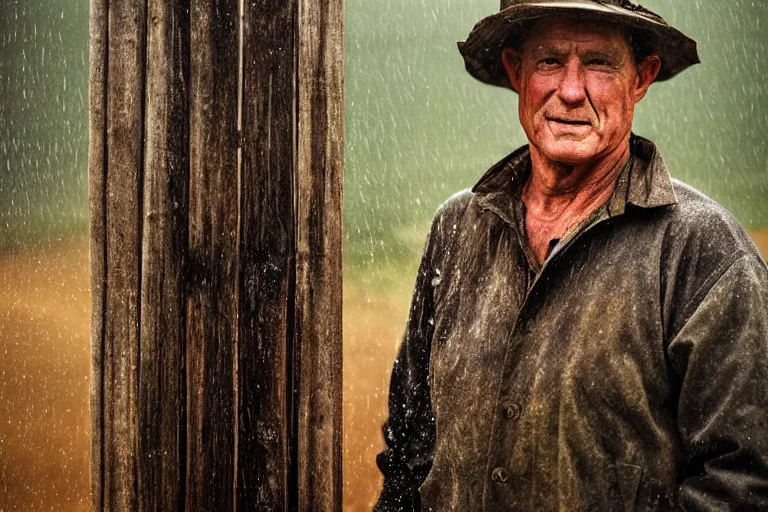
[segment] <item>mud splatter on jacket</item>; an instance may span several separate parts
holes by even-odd
[[[558,244],[540,269],[527,244],[520,190],[531,168],[527,146],[492,167],[472,190],[455,195],[440,208],[433,223],[418,274],[406,333],[392,372],[389,417],[383,429],[388,449],[377,457],[386,482],[375,510],[494,511],[768,510],[768,269],[741,226],[720,206],[688,186],[672,180],[654,144],[633,135],[630,158],[608,202]]]

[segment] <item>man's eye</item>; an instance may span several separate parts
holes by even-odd
[[[595,58],[597,59],[590,59],[587,63],[587,65],[589,65],[601,67],[607,67],[611,65],[607,60],[603,59],[599,59]]]
[[[539,65],[552,66],[559,64],[559,60],[556,58],[544,58],[539,61]]]

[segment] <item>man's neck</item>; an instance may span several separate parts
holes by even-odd
[[[532,170],[523,190],[522,198],[526,208],[526,227],[529,243],[539,262],[543,262],[548,252],[550,240],[562,238],[568,231],[585,219],[596,209],[607,201],[612,193],[618,176],[630,156],[628,141],[599,160],[586,165],[569,165],[549,160],[531,146]]]

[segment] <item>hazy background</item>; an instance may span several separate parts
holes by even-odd
[[[389,371],[404,325],[412,283],[429,221],[437,206],[455,191],[472,186],[489,166],[526,141],[517,121],[515,94],[481,84],[465,73],[456,47],[479,18],[498,9],[498,1],[346,0],[345,321],[345,448],[345,510],[370,510],[380,484],[373,457],[383,448],[379,428],[384,419]],[[89,285],[87,226],[87,68],[88,0],[38,2],[6,0],[0,2],[0,437],[0,510],[87,510],[88,474]],[[768,101],[766,86],[768,5],[748,0],[724,2],[646,0],[642,4],[661,13],[666,19],[698,41],[702,63],[669,82],[653,86],[637,112],[635,132],[657,142],[674,176],[706,192],[734,212],[764,247],[768,247],[768,169]]]

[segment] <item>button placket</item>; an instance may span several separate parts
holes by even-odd
[[[516,313],[514,321],[511,325],[511,330],[505,340],[505,348],[501,375],[496,393],[496,412],[489,436],[489,442],[486,474],[498,487],[497,491],[502,491],[502,487],[507,485],[512,478],[512,473],[507,469],[499,464],[504,464],[506,459],[501,452],[505,451],[504,440],[510,438],[510,430],[514,430],[514,425],[510,424],[502,407],[506,404],[504,397],[519,395],[512,393],[508,386],[514,381],[513,376],[521,359],[513,356],[520,349],[521,343],[525,341],[527,335],[520,331],[520,327],[526,320],[527,303],[531,300],[529,294],[530,290],[524,289],[521,297],[521,301]],[[494,501],[488,496],[494,494],[490,487],[483,485],[482,505],[484,510],[489,500]],[[527,281],[525,262],[521,262],[523,279]],[[518,411],[519,416],[522,411]]]

